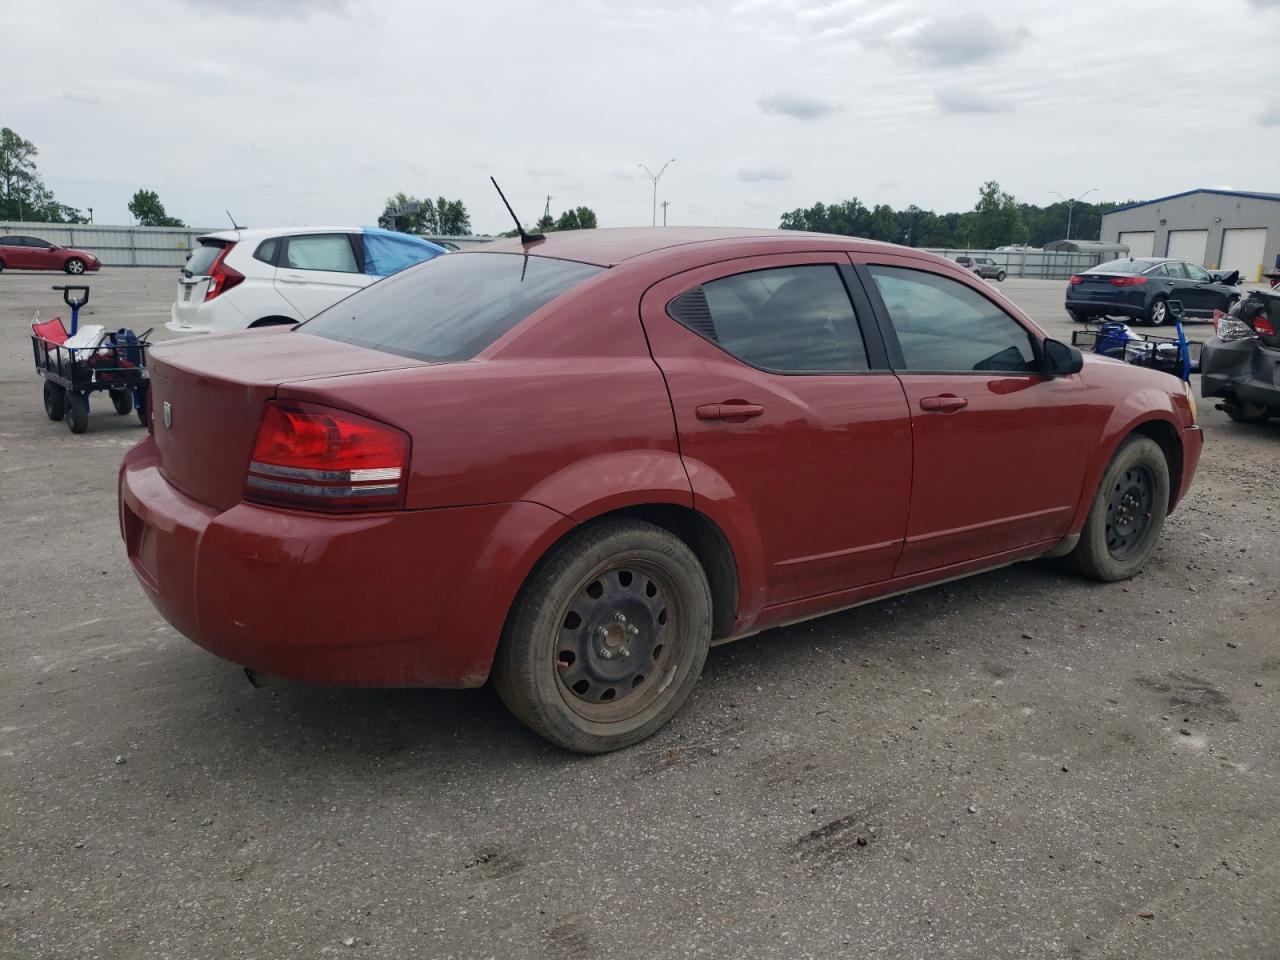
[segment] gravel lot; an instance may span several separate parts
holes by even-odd
[[[1026,564],[717,648],[690,705],[654,739],[623,753],[588,760],[556,751],[510,720],[492,691],[350,691],[278,683],[254,690],[239,670],[178,637],[149,606],[128,567],[116,528],[116,465],[142,429],[98,400],[84,437],[45,419],[26,334],[32,313],[65,313],[50,285],[66,277],[8,272],[0,277],[0,544],[0,956],[19,958],[312,957],[331,953],[396,958],[782,957],[1001,958],[1274,958],[1280,955],[1280,597],[1280,425],[1241,427],[1202,404],[1208,444],[1196,483],[1142,577],[1110,587],[1075,580],[1048,562]],[[109,269],[91,279],[93,321],[143,328],[166,319],[177,271]],[[1010,280],[1000,288],[1058,336],[1069,338],[1060,282]]]

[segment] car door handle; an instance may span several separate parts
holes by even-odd
[[[698,405],[695,410],[697,418],[703,420],[724,420],[732,422],[736,421],[740,422],[760,415],[765,411],[761,405],[738,400],[731,400],[720,403]]]
[[[282,273],[279,278],[288,282],[305,282],[307,278],[301,274],[295,273]]]
[[[922,398],[919,403],[920,408],[925,411],[948,412],[955,412],[968,406],[968,399],[952,395],[942,395],[940,396]]]

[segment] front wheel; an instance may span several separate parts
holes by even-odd
[[[89,408],[88,396],[72,391],[66,391],[66,414],[65,419],[72,434],[84,434],[88,428]]]
[[[43,400],[46,413],[50,420],[59,421],[63,419],[66,411],[66,392],[65,388],[46,379],[43,386]]]
[[[1167,303],[1164,298],[1157,298],[1151,304],[1148,311],[1148,322],[1153,326],[1161,326],[1166,323],[1169,317],[1169,312]]]
[[[616,520],[588,528],[557,546],[530,576],[511,613],[494,664],[495,688],[512,713],[533,731],[565,749],[583,753],[602,753],[635,744],[661,728],[688,698],[701,673],[710,645],[712,606],[707,577],[695,555],[682,541],[659,527],[635,520]]]
[[[78,258],[69,258],[64,265],[65,272],[72,275],[82,275],[85,271],[85,265],[84,261]]]
[[[1067,559],[1069,565],[1084,576],[1106,582],[1129,579],[1140,571],[1153,551],[1167,513],[1170,491],[1168,464],[1159,445],[1148,436],[1132,436],[1122,444],[1105,472],[1082,530],[1081,539]]]
[[[1001,271],[997,274],[995,279],[999,282],[1003,282],[1006,278],[1007,275],[1005,271]]]

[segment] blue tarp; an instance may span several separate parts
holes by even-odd
[[[415,236],[373,227],[363,227],[365,257],[365,273],[377,276],[388,276],[408,267],[448,252],[445,248]]]

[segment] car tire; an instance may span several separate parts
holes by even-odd
[[[4,261],[0,259],[0,273],[4,272],[5,266]]]
[[[1161,326],[1168,322],[1170,315],[1166,298],[1162,297],[1156,297],[1152,302],[1148,309],[1146,321],[1151,326]]]
[[[64,418],[66,411],[66,392],[65,388],[46,379],[43,385],[43,400],[46,413],[50,420],[59,421]]]
[[[66,402],[65,419],[72,434],[83,434],[88,430],[89,403],[87,395],[68,390],[66,394]]]
[[[706,574],[693,552],[681,540],[658,526],[635,520],[610,520],[587,528],[558,544],[530,575],[511,611],[494,663],[495,688],[511,712],[533,731],[566,750],[594,754],[620,749],[645,739],[663,726],[688,698],[699,677],[709,649],[712,625],[712,601]]]
[[[1003,282],[1006,278],[1007,274],[1003,271],[1000,271],[995,278],[998,282]]]
[[[82,275],[85,271],[85,263],[81,258],[72,257],[67,260],[64,265],[64,269],[67,274],[74,275]]]
[[[1224,410],[1232,421],[1243,424],[1260,424],[1266,422],[1271,415],[1271,411],[1266,405],[1249,403],[1238,400],[1231,400],[1223,404]]]
[[[127,415],[133,411],[133,400],[131,392],[128,389],[119,391],[110,391],[111,399],[115,410],[118,415]]]
[[[1170,486],[1168,463],[1160,446],[1148,436],[1134,435],[1123,442],[1105,471],[1076,547],[1066,558],[1067,565],[1081,575],[1104,582],[1113,582],[1131,578],[1142,569],[1158,541],[1168,509]]]
[[[1091,315],[1077,311],[1068,309],[1066,312],[1071,321],[1078,323],[1087,323],[1091,319]]]

